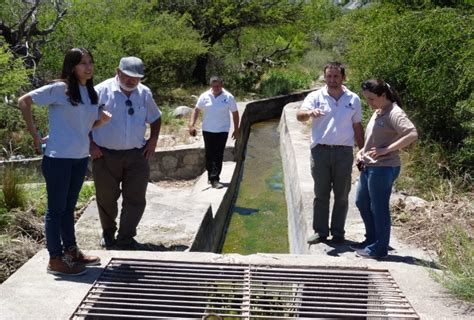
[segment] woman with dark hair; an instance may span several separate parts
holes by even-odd
[[[418,135],[415,127],[401,108],[401,102],[394,89],[382,80],[371,79],[362,83],[363,95],[371,108],[375,110],[366,128],[364,146],[357,154],[357,165],[361,172],[356,194],[356,203],[366,228],[366,239],[361,243],[351,246],[360,257],[377,259],[386,257],[388,253],[391,225],[389,202],[393,184],[399,174],[401,164],[399,154],[399,150],[414,142]]]
[[[85,265],[96,265],[101,263],[99,257],[85,255],[77,246],[75,237],[74,220],[74,211],[87,168],[89,153],[89,140],[88,135],[91,129],[100,125],[110,120],[110,113],[102,110],[98,105],[98,97],[93,85],[93,57],[88,50],[81,48],[73,48],[66,53],[60,79],[28,93],[20,98],[18,104],[21,110],[28,129],[33,138],[35,149],[39,154],[42,150],[42,145],[46,145],[43,151],[42,171],[45,178],[48,201],[45,217],[45,224],[46,244],[50,257],[47,269],[48,273],[63,275],[79,275],[86,272]],[[33,121],[32,108],[33,103],[40,106],[48,105],[48,117],[49,137],[41,137]]]

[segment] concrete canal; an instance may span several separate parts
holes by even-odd
[[[263,122],[252,124],[245,154],[245,161],[243,165],[242,176],[238,189],[237,197],[231,211],[231,216],[224,243],[222,253],[232,253],[249,254],[261,252],[270,253],[289,253],[287,208],[285,197],[282,162],[280,151],[280,139],[278,130],[279,118]]]

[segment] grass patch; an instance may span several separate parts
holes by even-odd
[[[472,303],[474,302],[474,242],[472,236],[468,235],[466,231],[461,226],[457,225],[450,230],[445,232],[442,236],[441,243],[440,262],[445,269],[444,273],[435,276],[442,284],[457,296]]]
[[[2,185],[2,197],[1,199],[3,207],[8,211],[15,208],[25,208],[27,202],[24,188],[21,183],[22,179],[20,175],[14,167],[7,166],[4,171]]]

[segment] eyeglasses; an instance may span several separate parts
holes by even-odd
[[[128,108],[128,115],[133,115],[134,113],[133,105],[131,100],[129,98],[125,103]]]

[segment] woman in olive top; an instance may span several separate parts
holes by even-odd
[[[100,264],[100,258],[86,255],[79,250],[76,243],[74,224],[74,211],[87,168],[89,153],[89,141],[88,134],[92,128],[100,125],[110,120],[110,114],[99,107],[97,94],[94,88],[92,79],[93,73],[93,59],[91,54],[88,50],[81,48],[73,48],[66,53],[60,79],[26,94],[19,99],[19,105],[28,129],[33,138],[36,151],[40,153],[45,142],[44,154],[42,162],[42,171],[45,178],[48,201],[45,217],[45,224],[46,244],[50,257],[47,269],[48,273],[64,275],[79,275],[86,272],[85,265],[93,265]],[[40,137],[33,121],[31,105],[34,103],[39,106],[48,106],[48,125],[49,133],[48,137]]]
[[[356,203],[366,228],[366,239],[361,243],[351,246],[360,257],[377,259],[386,257],[388,253],[391,225],[389,202],[393,183],[399,174],[401,164],[399,154],[400,149],[407,146],[415,141],[418,135],[415,127],[401,108],[400,100],[394,90],[382,80],[366,80],[362,85],[363,95],[371,108],[375,110],[366,128],[364,148],[357,153],[358,167],[362,169],[359,182],[357,186]]]

